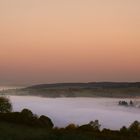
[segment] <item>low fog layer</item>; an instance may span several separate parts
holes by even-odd
[[[23,96],[10,96],[14,109],[14,111],[20,111],[24,108],[28,108],[32,110],[34,114],[42,115],[42,114],[46,115],[51,118],[55,125],[59,127],[63,127],[71,123],[79,124],[79,125],[88,123],[89,121],[98,119],[103,128],[120,129],[123,125],[128,126],[133,122],[133,121],[138,120],[140,121],[140,108],[136,108],[130,107],[119,106],[118,103],[120,99],[104,98],[43,98],[39,97]],[[129,99],[125,100],[129,102]]]

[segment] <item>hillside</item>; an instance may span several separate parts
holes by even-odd
[[[127,98],[127,97],[131,98],[136,97],[140,97],[140,82],[133,83],[129,83],[121,82],[123,83],[105,82],[94,82],[90,83],[67,83],[45,84],[35,85],[20,89],[13,90],[3,91],[3,93],[11,94],[24,95],[30,95],[48,97],[118,97],[118,98],[122,97]]]

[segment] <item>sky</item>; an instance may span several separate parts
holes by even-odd
[[[46,83],[69,82],[114,81],[127,81],[131,82],[136,81],[140,81],[140,74],[139,76],[140,68],[140,0],[58,0],[0,0],[0,85],[17,85]]]

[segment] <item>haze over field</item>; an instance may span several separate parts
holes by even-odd
[[[102,128],[119,129],[124,125],[128,127],[132,122],[136,120],[140,121],[140,108],[136,108],[128,107],[118,106],[118,101],[123,99],[103,98],[44,98],[29,96],[10,96],[11,102],[12,100],[13,106],[15,111],[20,111],[24,108],[28,108],[32,110],[35,114],[41,115],[43,114],[48,116],[53,119],[52,120],[56,126],[60,127],[64,127],[71,123],[74,123],[80,125],[85,124],[93,120],[93,121],[97,119],[99,120],[102,126]],[[130,101],[132,99],[125,99],[126,101]],[[140,106],[140,101],[138,98],[137,103],[138,101]]]
[[[139,38],[140,34],[140,0],[63,0],[0,0],[0,34],[1,38],[0,43],[0,85],[25,85],[43,83],[70,82],[108,81],[140,81],[139,70],[140,72],[140,42]]]

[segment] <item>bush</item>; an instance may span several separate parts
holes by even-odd
[[[51,119],[46,116],[42,115],[41,117],[40,115],[39,122],[42,127],[53,128],[54,125],[53,124],[51,120]]]
[[[80,130],[89,131],[99,131],[100,130],[100,126],[102,125],[100,125],[98,120],[94,120],[96,121],[92,121],[87,124],[83,125],[79,127]]]
[[[140,133],[140,122],[136,121],[134,121],[130,126],[128,129],[129,129],[129,131],[137,133],[137,132]]]
[[[14,112],[4,113],[0,113],[0,121],[9,122],[13,123],[22,124],[35,127],[41,127],[39,128],[43,127],[48,129],[52,129],[54,125],[51,120],[51,119],[46,116],[42,115],[39,119],[36,114],[35,116],[31,111],[27,109],[24,109],[20,112]]]
[[[34,117],[33,116],[32,110],[31,112],[29,109],[23,109],[21,112],[22,115],[30,118],[30,117]]]
[[[74,130],[78,128],[79,127],[74,124],[70,124],[64,129],[69,130]]]

